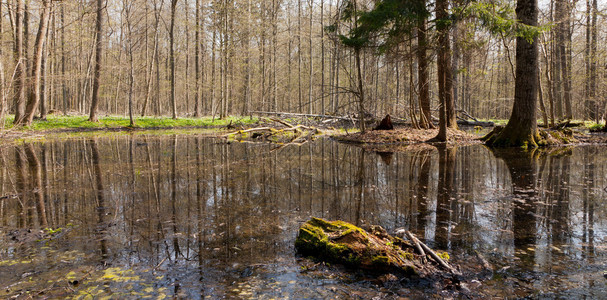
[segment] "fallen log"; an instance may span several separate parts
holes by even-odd
[[[227,137],[231,135],[246,133],[258,131],[268,131],[272,129],[271,127],[255,127],[257,128],[252,128],[244,130],[240,130],[226,134],[222,137]]]
[[[444,272],[441,268],[453,274],[459,275],[458,271],[447,263],[436,253],[416,238],[411,233],[407,233],[411,242],[403,240],[399,237],[389,235],[381,226],[371,226],[366,230],[346,222],[340,221],[328,221],[318,218],[313,218],[301,226],[295,242],[297,252],[306,256],[311,256],[319,260],[342,264],[352,268],[365,270],[376,273],[386,273],[401,274],[406,276],[415,275],[423,276],[439,274]],[[426,254],[430,256],[436,264],[425,261]]]
[[[424,268],[415,258],[412,246],[401,239],[389,236],[384,231],[376,229],[380,233],[370,232],[349,223],[341,221],[328,221],[318,218],[313,218],[301,226],[295,242],[295,248],[301,254],[308,256],[313,256],[318,259],[341,264],[354,268],[381,273],[397,272],[406,275],[414,275]]]
[[[488,122],[478,121],[472,121],[464,119],[458,117],[457,124],[459,125],[472,126],[491,127],[495,126],[495,124],[494,122],[486,121]]]

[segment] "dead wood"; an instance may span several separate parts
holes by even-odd
[[[385,116],[381,121],[374,129],[375,130],[393,130],[394,128],[389,114]]]
[[[430,248],[418,239],[411,233],[408,231],[406,231],[407,236],[416,244],[418,244],[427,254],[441,266],[449,271],[453,274],[458,275],[460,275],[460,272],[455,269],[447,263]]]

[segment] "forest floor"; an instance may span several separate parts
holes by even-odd
[[[168,117],[135,117],[135,126],[129,126],[130,122],[128,117],[120,116],[112,116],[100,117],[98,122],[92,122],[88,121],[88,116],[78,115],[71,115],[67,116],[59,115],[49,115],[46,120],[35,119],[30,126],[20,127],[13,127],[13,123],[14,116],[10,115],[5,120],[5,126],[0,129],[0,141],[4,144],[8,141],[42,138],[51,135],[60,137],[65,136],[73,136],[90,135],[95,136],[102,135],[115,134],[119,132],[148,132],[153,131],[159,133],[177,129],[182,130],[207,129],[217,131],[221,131],[254,126],[259,123],[259,119],[254,117],[229,117],[222,119],[207,117],[196,118],[182,117],[175,119]]]
[[[430,140],[437,135],[439,129],[416,129],[407,125],[395,126],[394,130],[370,130],[363,134],[348,121],[330,122],[308,118],[291,119],[287,118],[229,117],[221,119],[210,117],[193,118],[189,117],[181,117],[174,119],[167,117],[135,117],[135,126],[129,126],[129,117],[119,116],[109,116],[101,117],[98,122],[89,122],[87,116],[79,115],[49,115],[46,120],[36,119],[31,126],[16,128],[12,126],[13,116],[9,115],[5,120],[5,127],[0,129],[0,144],[7,144],[7,141],[15,141],[23,139],[31,139],[44,138],[50,135],[61,137],[66,136],[91,136],[110,135],[122,132],[133,133],[131,132],[144,133],[153,132],[157,134],[170,134],[176,131],[188,133],[199,133],[199,129],[209,129],[208,134],[221,136],[227,132],[263,127],[280,129],[288,124],[292,126],[301,125],[305,127],[318,129],[314,136],[329,136],[341,142],[357,144],[366,149],[378,151],[394,151],[403,150],[414,145],[424,145],[431,146]],[[492,128],[482,129],[462,126],[460,130],[448,130],[449,144],[469,144],[482,143],[478,139]],[[588,127],[581,126],[572,129],[574,136],[577,140],[576,144],[607,144],[607,133],[589,133]]]

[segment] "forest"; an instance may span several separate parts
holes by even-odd
[[[567,119],[600,121],[604,115],[605,100],[597,92],[605,83],[605,74],[601,7],[596,0],[576,1],[557,0],[539,3],[536,32],[516,24],[515,5],[512,1],[465,1],[407,2],[399,8],[396,1],[386,0],[376,7],[373,1],[279,1],[178,0],[166,1],[3,1],[0,6],[1,100],[0,119],[16,113],[15,120],[30,123],[34,116],[44,119],[48,113],[89,115],[92,121],[99,115],[208,116],[249,115],[253,112],[284,112],[343,116],[363,112],[377,116],[391,114],[421,125],[439,114],[442,75],[447,73],[452,90],[453,108],[481,119],[508,119],[514,102],[516,38],[526,33],[536,39],[538,48],[539,102],[538,115],[550,124]],[[356,29],[368,29],[364,43],[354,47],[343,38],[358,38]],[[362,93],[366,99],[360,108],[357,98]],[[357,74],[357,51],[360,70]],[[446,3],[447,10],[438,8]]]
[[[604,175],[607,164],[607,98],[600,92],[607,84],[605,3],[593,0],[195,0],[0,0],[0,299],[64,298],[301,299],[519,299],[598,299],[607,295],[607,179]]]

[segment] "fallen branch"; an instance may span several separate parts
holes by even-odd
[[[411,233],[408,231],[406,231],[408,237],[410,237],[414,243],[418,243],[429,255],[432,259],[433,259],[441,266],[449,271],[453,274],[460,275],[460,272],[456,270],[447,263],[430,248],[418,239]]]
[[[409,239],[410,240],[412,241],[415,247],[420,254],[420,255],[424,256],[426,255],[424,251],[420,245],[418,241],[409,231],[405,231],[406,234]]]
[[[234,132],[229,133],[224,135],[223,137],[227,137],[231,135],[244,133],[258,131],[267,131],[273,129],[270,127],[258,127],[256,128],[252,128],[244,130],[241,130]]]
[[[485,258],[477,251],[475,251],[475,253],[479,261],[483,266],[483,268],[489,271],[493,272],[493,268]]]
[[[495,123],[493,122],[474,121],[470,121],[459,117],[458,117],[457,124],[462,125],[474,126],[489,127],[495,126]]]
[[[273,118],[269,118],[267,119],[281,124],[286,126],[290,128],[294,127],[294,126],[287,122],[279,119]]]

